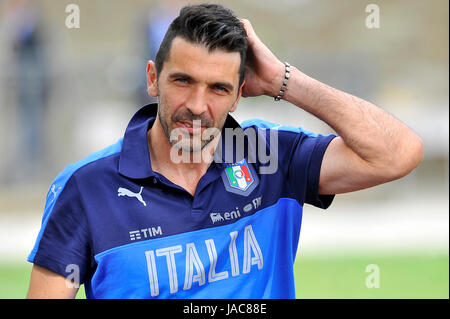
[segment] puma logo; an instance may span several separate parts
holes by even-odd
[[[143,199],[142,194],[141,196],[144,187],[141,187],[140,191],[139,193],[135,193],[125,188],[121,187],[118,190],[118,197],[124,196],[133,197],[135,198],[145,206],[146,206],[146,202]]]
[[[56,188],[56,186],[54,183],[51,188],[51,191],[53,195],[53,199],[52,200],[53,202],[56,198],[57,194],[61,189],[61,187]]]

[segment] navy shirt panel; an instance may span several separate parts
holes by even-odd
[[[310,204],[319,208],[325,209],[329,207],[334,199],[334,195],[320,195],[318,192],[321,166],[324,155],[329,143],[337,136],[333,134],[325,135],[311,133],[299,127],[293,127],[281,125],[258,119],[244,121],[241,125],[244,129],[249,129],[266,130],[268,135],[276,131],[278,170],[272,177],[277,176],[284,180],[279,180],[280,185],[283,189],[283,196],[294,198],[303,206],[304,203]],[[266,138],[268,143],[266,153],[271,151],[269,143],[270,137]],[[276,175],[281,173],[282,177]]]

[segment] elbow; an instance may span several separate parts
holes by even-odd
[[[404,177],[411,173],[415,168],[417,168],[422,161],[424,157],[424,144],[422,140],[419,136],[414,133],[414,135],[408,139],[407,143],[396,151],[394,157],[387,170],[388,172],[388,178],[391,180],[396,180]]]

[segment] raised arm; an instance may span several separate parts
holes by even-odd
[[[336,194],[354,191],[377,185],[397,179],[406,175],[419,165],[424,155],[424,148],[421,138],[413,131],[404,124],[384,110],[369,102],[326,85],[306,75],[295,67],[291,67],[291,75],[283,98],[288,101],[321,119],[334,129],[339,136],[331,142],[323,158],[319,187],[319,194]],[[243,96],[255,96],[260,95],[277,96],[284,78],[285,67],[265,45],[260,41],[248,20],[242,20],[248,34],[250,51],[246,80],[243,90]]]

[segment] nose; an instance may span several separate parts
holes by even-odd
[[[200,115],[206,112],[208,108],[207,105],[207,91],[205,88],[199,87],[197,88],[191,92],[190,96],[186,104],[186,107],[191,111],[193,115]]]

